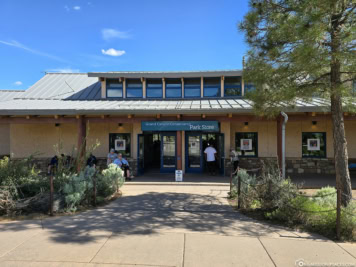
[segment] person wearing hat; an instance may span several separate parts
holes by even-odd
[[[117,157],[117,154],[116,154],[114,149],[112,148],[108,154],[107,159],[107,165],[114,163],[114,161]]]

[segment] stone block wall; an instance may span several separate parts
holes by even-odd
[[[334,163],[335,163],[334,159],[326,158],[328,159],[322,158],[324,159],[316,158],[286,158],[286,175],[295,174],[335,174],[335,168]],[[262,163],[262,162],[266,161],[277,160],[276,158],[240,158],[240,167],[248,170],[260,168]],[[229,176],[231,171],[231,165],[230,160],[226,159],[225,162],[225,175]],[[350,159],[350,163],[354,161],[353,159]]]
[[[287,158],[286,161],[286,173],[289,174],[304,174],[304,173],[308,174],[312,173],[321,174],[335,174],[335,165],[334,167],[335,162],[334,159],[328,158]]]

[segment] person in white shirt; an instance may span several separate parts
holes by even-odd
[[[204,151],[205,159],[207,162],[208,170],[211,176],[216,174],[216,169],[215,171],[216,165],[216,157],[217,153],[216,149],[211,145],[213,144],[209,144],[209,145]]]
[[[231,162],[233,165],[233,172],[236,172],[239,166],[239,161],[238,152],[232,147],[231,146],[230,153]]]

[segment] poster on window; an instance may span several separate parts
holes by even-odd
[[[116,139],[115,142],[115,150],[118,151],[125,151],[126,145],[126,141],[121,139]]]
[[[320,139],[307,139],[307,144],[309,152],[310,151],[320,151]]]
[[[252,139],[241,139],[241,150],[252,150]]]

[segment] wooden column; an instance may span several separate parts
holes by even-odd
[[[177,170],[182,170],[182,131],[177,131]]]
[[[278,163],[280,170],[282,167],[282,127],[283,119],[281,115],[280,114],[277,118],[277,151]]]
[[[85,157],[86,145],[86,121],[84,117],[85,116],[81,116],[77,117],[77,121],[78,141],[77,145],[78,153],[78,161],[77,170],[80,171],[83,161],[84,155]]]

